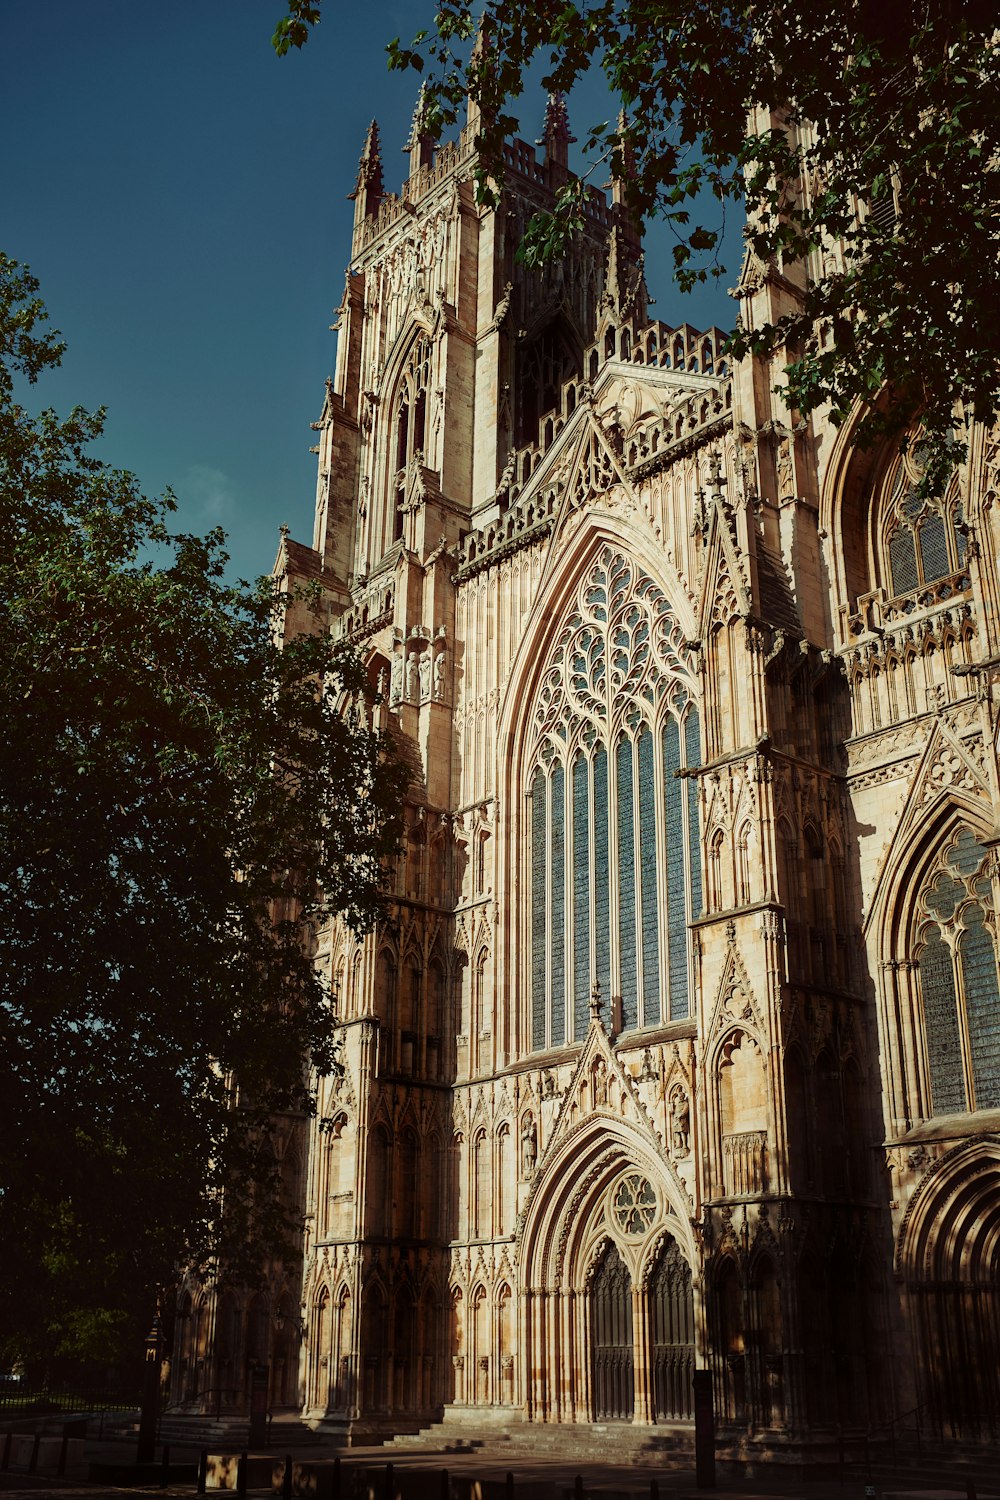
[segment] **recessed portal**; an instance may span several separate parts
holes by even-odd
[[[631,1420],[634,1410],[634,1357],[631,1277],[617,1249],[612,1243],[605,1252],[593,1281],[591,1319],[594,1420]]]

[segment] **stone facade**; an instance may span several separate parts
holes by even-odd
[[[386,927],[360,940],[336,923],[315,938],[336,993],[341,1067],[320,1089],[321,1126],[283,1131],[289,1184],[306,1209],[302,1267],[276,1271],[271,1299],[185,1302],[174,1368],[177,1399],[240,1405],[253,1360],[271,1363],[271,1399],[356,1438],[447,1420],[690,1422],[694,1368],[711,1369],[720,1442],[728,1451],[777,1450],[876,1427],[918,1406],[939,1437],[985,1438],[1000,1422],[997,1225],[1000,1220],[1000,1010],[997,976],[997,729],[991,682],[1000,627],[999,437],[972,428],[967,458],[941,506],[914,500],[920,449],[861,451],[852,432],[783,406],[770,366],[726,367],[721,334],[649,321],[639,241],[617,192],[589,195],[585,228],[566,259],[533,276],[514,257],[527,218],[567,177],[565,113],[550,101],[542,152],[513,143],[499,209],[477,207],[472,185],[475,122],[440,149],[414,132],[403,193],[384,193],[377,128],[370,129],[356,184],[354,249],[339,315],[338,363],[316,428],[319,474],[313,547],[284,541],[278,569],[322,581],[334,631],[352,639],[368,664],[373,711],[405,744],[415,769]],[[797,305],[810,267],[765,267],[746,262],[736,294],[744,321],[771,319]]]

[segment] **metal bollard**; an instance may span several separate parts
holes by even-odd
[[[8,1431],[4,1442],[2,1458],[0,1461],[0,1471],[6,1471],[9,1467],[12,1443],[12,1432]]]
[[[575,1479],[574,1486],[574,1494],[575,1500],[583,1500],[583,1483],[582,1476],[578,1474]]]
[[[659,1489],[657,1480],[654,1476],[650,1481],[650,1500],[659,1500]]]
[[[505,1490],[505,1500],[514,1500],[514,1477],[512,1472],[508,1471],[506,1475]]]
[[[291,1454],[286,1454],[282,1483],[282,1500],[291,1500],[292,1492],[293,1468],[293,1459]]]
[[[202,1449],[200,1453],[198,1468],[197,1489],[197,1494],[202,1495],[206,1493],[208,1456],[207,1449]]]
[[[236,1492],[238,1496],[245,1497],[247,1492],[247,1454],[245,1450],[239,1457],[237,1469],[237,1481]]]
[[[28,1472],[34,1474],[37,1470],[41,1436],[40,1432],[36,1432],[34,1438],[29,1465]]]
[[[161,1489],[168,1487],[170,1480],[170,1448],[168,1444],[164,1444],[162,1449],[160,1475],[159,1485]]]
[[[386,1463],[384,1500],[394,1500],[394,1486],[393,1467],[392,1463]]]
[[[336,1456],[334,1462],[332,1500],[341,1500],[341,1462],[339,1456]]]
[[[61,1443],[57,1470],[57,1474],[62,1477],[65,1473],[68,1450],[68,1433],[64,1427]]]
[[[441,1500],[450,1500],[450,1484],[449,1473],[447,1469],[441,1470]]]

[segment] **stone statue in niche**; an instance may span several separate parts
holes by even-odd
[[[602,1058],[598,1058],[595,1063],[594,1070],[594,1107],[606,1106],[608,1101],[608,1084],[604,1062]]]
[[[781,442],[777,452],[776,464],[778,488],[778,500],[792,497],[794,490],[794,482],[792,446],[790,437]]]
[[[417,651],[410,651],[407,663],[406,697],[408,701],[414,702],[419,701],[420,683],[419,659]]]
[[[643,1050],[641,1057],[641,1064],[639,1076],[639,1081],[647,1082],[656,1080],[657,1074],[650,1048],[647,1045]]]
[[[429,652],[426,651],[420,655],[419,664],[420,696],[422,700],[430,697],[431,673],[431,664]]]
[[[542,1075],[542,1092],[544,1098],[551,1098],[555,1096],[556,1090],[555,1079],[551,1070],[545,1070]]]
[[[390,706],[395,706],[401,702],[403,696],[404,661],[402,651],[397,649],[393,657],[391,669],[389,700]]]
[[[679,1088],[672,1093],[670,1106],[671,1128],[671,1141],[673,1154],[677,1156],[686,1156],[689,1151],[690,1125],[690,1110],[688,1100],[684,1091]]]
[[[525,1117],[521,1133],[521,1148],[522,1176],[529,1177],[534,1173],[537,1157],[537,1134],[533,1116],[529,1113]]]
[[[447,649],[442,646],[435,657],[433,672],[433,698],[437,701],[443,701],[446,694]]]

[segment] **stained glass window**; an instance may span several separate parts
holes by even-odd
[[[610,896],[607,756],[604,746],[600,746],[594,755],[593,766],[594,798],[594,845],[595,849],[594,868],[596,916],[595,937],[596,959],[596,978],[605,997],[611,993],[610,966]]]
[[[640,865],[641,939],[643,986],[643,1021],[646,1026],[657,1024],[661,1018],[658,932],[659,912],[657,884],[655,781],[653,739],[648,729],[643,727],[638,739],[638,772],[639,776],[638,829],[640,844]]]
[[[919,971],[933,1115],[1000,1107],[1000,995],[994,933],[991,882],[986,872],[986,852],[968,828],[959,829],[922,893],[921,905],[931,916],[920,931]]]
[[[607,1009],[611,996],[621,996],[625,1030],[688,1016],[688,925],[701,908],[700,855],[694,780],[674,774],[700,764],[698,727],[691,700],[696,682],[686,645],[661,589],[622,554],[606,546],[580,585],[576,601],[552,646],[536,701],[534,768],[530,783],[532,850],[530,858],[532,1045],[536,1049],[584,1037],[588,1022],[590,988],[596,979]]]
[[[546,1018],[545,985],[546,956],[545,865],[546,778],[540,767],[533,777],[531,796],[532,815],[531,888],[532,916],[532,1043],[536,1049],[545,1046],[545,1026]]]
[[[633,784],[633,743],[627,739],[620,740],[617,751],[617,780],[619,891],[619,948],[620,980],[624,1025],[624,1030],[634,1029],[637,1023],[636,901]]]
[[[590,874],[588,760],[581,750],[574,761],[572,782],[573,810],[573,893],[574,915],[574,1035],[578,1038],[584,1035],[588,1023],[590,976]]]
[[[564,820],[565,802],[565,779],[562,766],[556,765],[551,776],[551,1001],[551,1045],[559,1045],[565,1041],[565,846]]]
[[[881,525],[887,565],[886,584],[891,595],[898,597],[962,570],[966,560],[966,541],[961,529],[962,511],[953,487],[944,498],[922,498],[917,484],[922,472],[921,445],[917,444],[902,456],[887,485],[888,500],[884,502]]]

